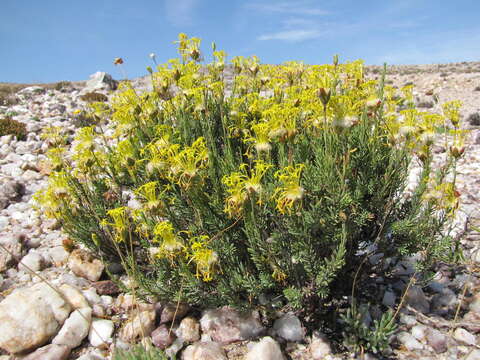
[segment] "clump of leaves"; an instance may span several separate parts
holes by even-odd
[[[106,102],[108,101],[108,97],[105,95],[101,93],[95,92],[89,92],[80,96],[80,99],[88,103],[99,102]]]
[[[14,120],[9,117],[5,117],[7,118],[0,119],[0,136],[8,135],[12,135],[16,136],[18,140],[22,141],[26,139],[27,135],[26,125],[24,123]]]
[[[307,306],[314,311],[351,290],[353,280],[349,275],[359,267],[362,252],[372,244],[390,257],[420,253],[427,267],[446,251],[440,229],[459,205],[454,182],[446,182],[453,161],[446,163],[437,174],[431,168],[433,139],[439,126],[452,121],[455,141],[449,154],[458,158],[462,153],[462,133],[458,130],[459,104],[453,101],[444,106],[444,115],[430,114],[415,107],[412,85],[398,90],[385,84],[383,76],[379,81],[366,79],[362,61],[341,64],[335,56],[333,64],[309,66],[294,61],[279,66],[261,65],[258,58],[235,57],[230,64],[226,64],[226,53],[213,48],[213,63],[201,66],[200,39],[179,34],[178,45],[180,58],[150,69],[153,91],[138,93],[126,81],[108,104],[92,103],[94,114],[105,121],[78,130],[73,144],[73,154],[69,155],[64,146],[48,152],[54,167],[47,189],[35,195],[46,214],[61,221],[70,238],[84,244],[108,260],[121,260],[139,285],[139,294],[154,294],[161,300],[181,301],[200,306],[232,305],[241,307],[270,306],[259,299],[271,299],[281,306],[297,309]],[[418,186],[408,196],[403,194],[411,161],[417,161],[423,168]],[[224,70],[228,65],[233,71],[232,87],[227,88]],[[361,270],[367,272],[368,261]]]
[[[366,352],[371,352],[375,354],[380,353],[385,353],[391,351],[390,343],[390,339],[396,330],[396,325],[394,321],[394,314],[392,310],[383,313],[379,320],[374,320],[373,324],[369,324],[367,317],[368,307],[365,306],[358,308],[353,303],[345,315],[340,315],[345,324],[344,333],[344,344],[350,351],[363,353]]]
[[[142,344],[138,344],[127,350],[116,349],[113,355],[112,359],[115,360],[167,360],[169,359],[162,350],[156,348],[151,346],[147,350]]]

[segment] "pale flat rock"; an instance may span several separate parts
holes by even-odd
[[[90,307],[85,307],[74,311],[70,316],[65,322],[56,337],[52,340],[52,344],[63,345],[67,346],[72,349],[80,345],[84,338],[88,335],[90,327],[92,310]]]
[[[264,337],[258,342],[253,345],[246,355],[245,360],[281,360],[285,359],[281,351],[279,344],[275,340],[270,337]]]
[[[182,356],[182,360],[227,360],[225,352],[219,344],[214,342],[199,342],[189,346],[183,351]]]
[[[84,250],[80,249],[75,249],[70,255],[68,259],[68,266],[72,271],[75,275],[86,278],[91,281],[98,281],[104,269],[104,265],[100,260],[95,258],[88,252]]]
[[[38,349],[32,353],[21,359],[24,360],[65,360],[69,357],[71,350],[68,346],[51,344],[45,346]]]
[[[259,320],[258,313],[254,312],[250,312],[245,314],[241,314],[237,311],[227,306],[219,309],[209,310],[205,312],[200,321],[202,331],[211,337],[211,339],[217,342],[225,344],[231,343],[237,341],[247,340],[258,337],[265,329],[261,324]]]
[[[76,309],[85,308],[90,306],[84,295],[76,288],[68,284],[62,284],[59,289],[62,293],[66,299],[74,309]]]
[[[454,339],[455,339],[460,342],[467,345],[475,345],[476,343],[475,335],[472,334],[466,330],[462,328],[458,328],[454,331],[453,335]]]
[[[131,319],[126,322],[120,333],[120,339],[125,342],[131,343],[135,342],[138,338],[142,338],[150,335],[155,327],[155,318],[156,316],[155,311],[152,310],[148,311],[143,311],[139,313],[134,315]]]
[[[95,347],[104,347],[112,342],[112,337],[114,330],[114,324],[112,320],[93,318],[88,337],[90,344]]]

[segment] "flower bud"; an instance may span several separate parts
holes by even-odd
[[[462,156],[465,150],[465,148],[463,147],[455,146],[455,145],[450,147],[450,152],[453,157],[458,158]]]
[[[331,91],[329,89],[328,91],[323,88],[319,88],[317,92],[317,95],[320,99],[325,108],[326,107],[330,99],[331,95]]]
[[[124,62],[122,58],[115,58],[113,63],[115,64],[113,65],[119,65],[124,63],[122,62]]]

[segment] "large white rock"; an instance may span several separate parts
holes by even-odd
[[[89,76],[91,77],[87,82],[84,90],[85,92],[97,90],[104,90],[102,89],[111,90],[115,90],[117,86],[116,81],[112,77],[112,76],[104,72],[99,71]]]
[[[11,353],[16,353],[35,349],[40,346],[45,344],[58,330],[68,316],[71,310],[70,306],[58,293],[45,283],[40,283],[28,288],[15,291],[4,299],[0,304],[0,347]]]
[[[275,321],[273,327],[277,334],[286,340],[294,342],[298,341],[302,341],[305,335],[305,330],[297,316],[292,313],[287,313]]]
[[[279,345],[275,340],[270,337],[263,337],[258,343],[254,344],[248,352],[246,356],[245,360],[283,360],[284,358]]]
[[[84,338],[88,335],[90,327],[92,310],[90,307],[85,307],[74,311],[70,316],[65,322],[57,335],[52,341],[53,344],[62,345],[67,346],[72,349],[80,345]]]
[[[112,342],[112,336],[114,329],[114,323],[110,320],[94,318],[91,325],[88,337],[91,345],[95,347],[100,347],[105,346]]]

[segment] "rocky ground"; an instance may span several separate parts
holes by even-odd
[[[48,169],[43,164],[49,140],[40,138],[41,131],[50,126],[59,126],[65,134],[74,135],[78,125],[73,120],[73,111],[87,106],[79,96],[93,90],[110,94],[115,82],[99,73],[86,83],[66,83],[61,86],[30,86],[16,92],[4,106],[0,106],[0,117],[7,115],[26,124],[28,135],[26,141],[19,141],[11,136],[2,136],[0,142],[0,360],[23,359],[76,359],[89,360],[110,358],[114,347],[125,348],[142,338],[167,352],[185,360],[202,359],[308,359],[381,358],[371,355],[336,353],[336,347],[321,333],[307,334],[300,320],[293,313],[280,314],[268,329],[258,313],[240,314],[229,308],[214,309],[200,313],[182,304],[145,303],[123,292],[106,276],[103,263],[81,248],[69,252],[68,240],[55,221],[47,220],[34,209],[32,195],[46,185]],[[395,349],[390,358],[407,359],[480,359],[480,207],[480,63],[413,66],[397,66],[390,68],[387,82],[399,87],[414,83],[418,105],[440,113],[443,101],[458,99],[464,102],[462,110],[463,128],[470,130],[465,153],[459,162],[457,182],[461,196],[461,203],[452,234],[461,241],[466,259],[461,266],[440,266],[433,280],[427,284],[409,286],[399,316],[399,328],[392,340]],[[412,259],[388,259],[390,276],[375,278],[373,294],[382,306],[373,306],[363,321],[369,322],[378,317],[382,310],[397,304],[414,272]],[[440,142],[436,147],[436,161],[441,162],[446,153]],[[379,77],[380,67],[368,67],[368,76]],[[135,86],[146,87],[147,78],[134,80]],[[114,274],[122,271],[114,266],[108,270]]]

